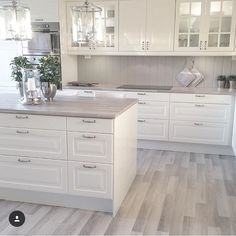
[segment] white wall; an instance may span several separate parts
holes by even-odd
[[[92,56],[91,59],[86,59],[82,56],[78,56],[78,80],[81,82],[94,82],[114,84],[138,84],[161,85],[168,85],[179,86],[178,82],[175,79],[179,72],[183,69],[187,59],[191,59],[193,58],[179,57],[143,57],[125,56],[121,57],[115,56]],[[232,57],[195,57],[195,66],[205,75],[205,82],[198,87],[204,87],[211,88],[217,86],[216,77],[221,74],[227,75],[236,74],[236,61],[232,61]]]

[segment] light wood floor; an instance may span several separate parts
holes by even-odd
[[[26,234],[30,235],[41,234],[61,234],[65,235],[72,234],[76,235],[81,234],[85,235],[90,234],[104,234],[108,235],[117,234],[130,234],[134,235],[153,234],[209,234],[213,235],[218,234],[236,234],[236,161],[235,157],[188,153],[159,151],[141,150],[138,154],[138,174],[115,219],[110,214],[58,207],[45,206],[26,203],[0,201],[0,234],[5,235]],[[14,228],[8,224],[8,216],[11,211],[17,209],[23,211],[26,215],[26,224],[20,228]]]

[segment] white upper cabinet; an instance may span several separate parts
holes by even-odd
[[[233,51],[233,47],[235,34],[235,0],[177,0],[176,13],[175,41],[175,51]]]
[[[58,22],[59,20],[59,6],[58,1],[60,0],[24,0],[23,3],[30,8],[31,14],[31,18],[32,22]]]
[[[101,1],[88,1],[102,8],[102,12],[100,14],[99,12],[95,13],[95,31],[97,38],[95,42],[81,43],[77,43],[75,39],[76,33],[76,25],[73,24],[72,13],[72,7],[76,6],[80,6],[84,4],[84,1],[70,2],[67,3],[67,11],[68,43],[68,47],[69,51],[77,53],[84,52],[89,52],[92,54],[96,54],[96,51],[113,52],[118,50],[118,1]]]
[[[174,26],[174,21],[175,1],[171,0],[127,0],[119,0],[119,51],[135,51],[139,52],[158,51],[173,51]]]

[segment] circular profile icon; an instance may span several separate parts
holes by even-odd
[[[9,216],[9,221],[11,225],[15,227],[19,227],[23,225],[25,221],[25,217],[24,213],[23,213],[20,211],[13,211]]]

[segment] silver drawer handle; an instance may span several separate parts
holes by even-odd
[[[203,104],[195,104],[195,107],[205,107],[205,105]]]
[[[24,160],[20,158],[19,157],[18,162],[23,163],[30,163],[32,161],[30,160]]]
[[[201,98],[206,97],[206,95],[195,95],[195,97]]]
[[[147,94],[145,93],[137,93],[137,95],[145,96]]]
[[[198,122],[194,123],[195,126],[203,126],[203,123],[196,123]]]
[[[96,123],[96,120],[91,121],[85,120],[83,120],[83,123],[90,123],[88,124]]]
[[[29,131],[21,131],[17,130],[16,133],[19,134],[29,134]]]
[[[146,102],[139,102],[138,104],[142,105],[146,105]]]
[[[138,120],[139,123],[145,123],[147,121],[145,120]]]
[[[94,92],[92,91],[84,91],[84,93],[89,93],[90,94]]]
[[[28,119],[30,117],[26,116],[22,116],[16,115],[16,119]]]
[[[95,169],[96,167],[96,165],[83,165],[84,168],[91,169]]]
[[[83,135],[83,138],[90,139],[96,139],[96,136],[91,136]]]

